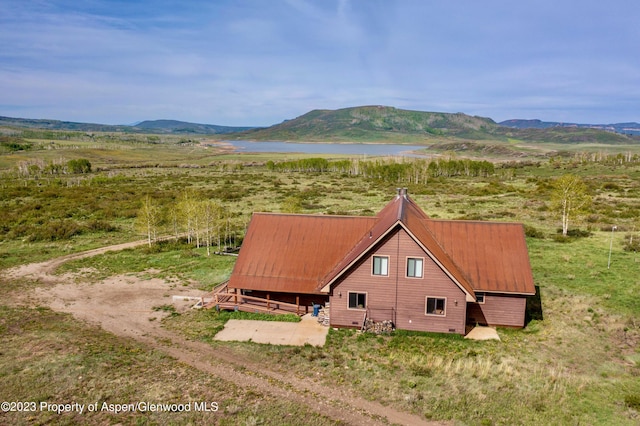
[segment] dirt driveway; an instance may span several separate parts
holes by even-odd
[[[265,365],[255,363],[224,347],[213,348],[205,343],[190,341],[161,327],[160,319],[167,314],[152,308],[172,303],[172,295],[198,296],[202,293],[198,290],[160,279],[142,279],[133,275],[118,275],[94,284],[83,282],[81,277],[68,275],[56,276],[51,273],[66,260],[98,255],[110,250],[117,250],[144,244],[145,240],[85,252],[34,264],[24,265],[4,272],[8,278],[27,277],[38,280],[43,284],[32,294],[23,294],[23,300],[14,301],[21,304],[48,306],[55,310],[70,313],[78,318],[100,326],[113,334],[129,337],[142,342],[204,372],[230,380],[238,385],[303,404],[337,421],[355,425],[394,424],[416,425],[425,424],[445,424],[425,421],[419,417],[357,397],[349,389],[325,385],[267,369]],[[178,311],[189,309],[190,303],[179,302]],[[238,369],[227,368],[229,364],[245,367]]]

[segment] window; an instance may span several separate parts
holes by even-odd
[[[366,299],[367,293],[362,293],[348,292],[348,309],[366,309]]]
[[[478,304],[484,304],[485,302],[485,293],[476,292],[475,295],[476,295],[476,299]]]
[[[423,258],[407,258],[407,277],[422,278],[423,274]]]
[[[388,275],[388,266],[389,258],[385,256],[373,256],[373,275],[377,275],[386,276]]]
[[[426,315],[435,315],[444,316],[446,312],[446,298],[426,297]]]

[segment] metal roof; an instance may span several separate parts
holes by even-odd
[[[523,225],[518,223],[438,220],[428,220],[427,225],[447,253],[472,284],[475,291],[524,294],[535,294],[535,289],[524,232]]]
[[[405,190],[400,190],[397,196],[374,217],[332,216],[254,213],[229,283],[230,288],[297,293],[326,293],[335,281],[385,237],[402,227],[471,299],[475,299],[474,291],[526,294],[536,294],[522,225],[510,223],[431,220],[407,195]]]
[[[372,227],[376,221],[376,217],[336,216],[254,213],[229,282],[229,288],[237,288],[278,292],[307,293],[320,293],[318,287],[319,282]]]

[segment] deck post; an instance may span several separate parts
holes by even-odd
[[[299,296],[296,296],[296,315],[299,315],[299,307],[300,309],[299,300]]]
[[[271,309],[270,308],[270,295],[268,292],[266,296],[267,304],[267,310]]]
[[[234,298],[234,302],[237,306],[238,302],[238,288],[236,288],[234,293],[235,293]]]

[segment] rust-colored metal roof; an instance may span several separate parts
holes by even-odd
[[[475,291],[479,291],[524,294],[535,294],[535,288],[526,243],[523,226],[517,223],[438,220],[430,220],[425,223],[455,263],[461,269],[472,284]]]
[[[440,242],[430,230],[428,225],[431,221],[408,196],[404,209],[404,213],[402,221],[406,229],[413,237],[423,247],[433,260],[441,266],[444,272],[448,274],[458,285],[467,294],[475,301],[475,287],[468,277],[460,267],[443,247]]]
[[[432,220],[401,190],[398,195],[374,217],[330,216],[254,213],[228,287],[264,291],[316,294],[328,292],[331,285],[377,243],[400,227],[410,234],[472,300],[476,299],[474,291],[526,294],[536,294],[522,225],[509,223]]]
[[[229,288],[236,288],[277,292],[308,293],[319,293],[319,282],[374,225],[376,217],[331,216],[284,214],[255,213],[252,218],[235,266],[228,284]]]
[[[328,292],[331,284],[353,264],[365,254],[374,245],[387,235],[398,221],[402,207],[402,201],[400,196],[398,196],[385,206],[376,216],[374,224],[362,238],[340,259],[339,263],[336,263],[321,280],[320,284],[322,292]]]

